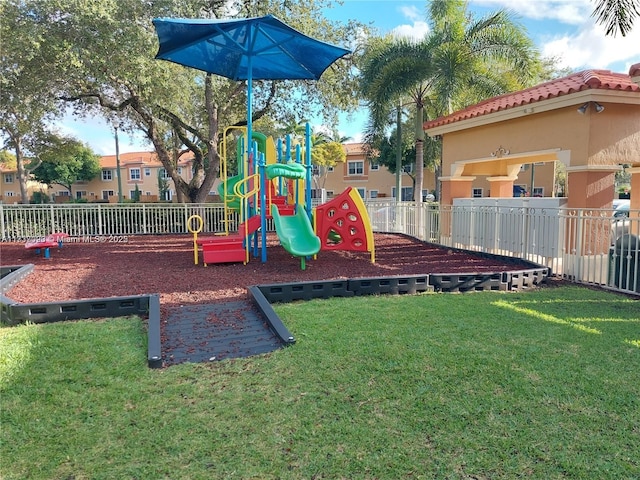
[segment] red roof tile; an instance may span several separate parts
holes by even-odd
[[[364,153],[365,149],[365,144],[363,143],[345,143],[344,142],[343,147],[347,155],[361,154]]]
[[[538,102],[590,89],[640,92],[640,86],[632,82],[629,75],[616,73],[606,70],[585,70],[520,91],[506,94],[489,99],[448,115],[424,123],[424,130],[504,110],[515,107]],[[630,74],[634,67],[640,72],[640,63],[630,68]]]
[[[157,153],[152,151],[153,152],[138,152],[124,153],[120,154],[120,161],[121,167],[135,166],[154,167],[161,167],[162,165],[158,158]],[[116,168],[116,155],[108,155],[100,157],[100,166],[103,168]],[[179,165],[183,166],[189,163],[192,160],[184,155],[179,160]]]

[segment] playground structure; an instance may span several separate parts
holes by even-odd
[[[228,177],[228,167],[226,141],[222,143],[220,176],[222,181],[218,189],[225,211],[224,231],[211,236],[198,238],[204,223],[200,216],[194,215],[187,220],[187,228],[193,236],[194,264],[198,264],[199,248],[202,249],[203,264],[238,262],[249,263],[251,251],[255,257],[260,253],[262,262],[267,262],[266,238],[267,220],[273,219],[277,235],[283,248],[301,261],[301,269],[306,269],[306,259],[316,256],[320,250],[344,250],[370,252],[372,264],[376,261],[372,229],[365,206],[358,192],[350,187],[337,197],[315,209],[311,209],[311,142],[310,127],[307,123],[304,145],[295,144],[295,157],[292,153],[291,137],[287,136],[284,143],[280,139],[276,144],[271,137],[266,137],[258,132],[252,132],[251,148],[245,148],[246,135],[241,138],[237,146],[238,175]],[[236,213],[239,217],[240,223],[236,232],[230,232],[229,221]]]
[[[65,233],[54,233],[44,237],[28,240],[25,244],[25,249],[30,250],[35,250],[36,255],[43,251],[43,257],[46,259],[50,259],[50,248],[54,247],[63,248],[64,238],[68,237],[69,235]]]

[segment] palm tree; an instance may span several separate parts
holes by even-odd
[[[467,12],[467,2],[463,0],[432,0],[429,6],[429,13],[432,30],[426,41],[430,47],[433,72],[431,80],[432,98],[436,115],[443,116],[482,100],[508,92],[520,89],[531,84],[541,66],[538,54],[531,39],[527,36],[525,31],[506,10],[501,10],[476,19]],[[436,169],[436,184],[440,176],[440,164]]]
[[[429,9],[432,30],[426,41],[430,48],[433,73],[431,80],[432,93],[439,115],[445,115],[483,99],[498,95],[527,85],[541,67],[539,57],[532,41],[520,25],[515,22],[506,10],[501,10],[476,19],[467,12],[467,4],[465,0],[432,0]]]
[[[539,68],[538,54],[524,30],[515,22],[507,11],[503,10],[475,19],[467,10],[467,2],[463,0],[431,0],[428,10],[431,31],[425,39],[414,43],[404,40],[388,40],[374,45],[368,53],[362,72],[362,92],[369,103],[370,113],[370,131],[380,133],[390,112],[400,98],[409,99],[416,108],[416,191],[421,193],[423,184],[424,136],[422,129],[425,106],[432,117],[447,114],[481,100],[526,86]],[[440,174],[439,167],[436,171],[436,181]],[[415,199],[421,201],[420,195]]]
[[[424,133],[422,128],[425,104],[428,100],[428,80],[432,75],[430,57],[427,43],[423,41],[418,42],[401,39],[386,38],[371,45],[365,57],[361,78],[361,89],[369,107],[370,117],[367,135],[367,143],[371,143],[375,137],[380,137],[389,124],[389,116],[392,109],[411,105],[416,107],[415,126],[416,158],[416,189],[414,189],[414,201],[421,201],[421,193],[423,181],[424,164],[423,151]]]

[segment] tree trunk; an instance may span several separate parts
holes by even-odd
[[[24,166],[24,159],[22,153],[21,143],[20,138],[16,139],[14,137],[16,158],[17,170],[17,180],[19,184],[21,196],[21,204],[28,204],[29,202],[27,186],[27,181],[28,173]]]
[[[414,192],[414,201],[421,203],[422,201],[422,191],[424,180],[424,134],[423,125],[424,107],[419,103],[417,108],[416,123],[416,176]]]
[[[204,203],[210,190],[218,177],[220,158],[218,151],[218,108],[213,99],[213,91],[212,87],[211,74],[207,74],[205,81],[205,100],[209,125],[208,123],[209,133],[207,158],[208,156],[209,164],[204,176],[202,183],[195,197],[194,201],[198,203]]]

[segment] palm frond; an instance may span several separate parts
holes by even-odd
[[[607,35],[617,36],[618,30],[623,37],[627,35],[633,27],[635,20],[640,17],[640,2],[637,0],[600,0],[592,14],[598,23],[605,25]]]

